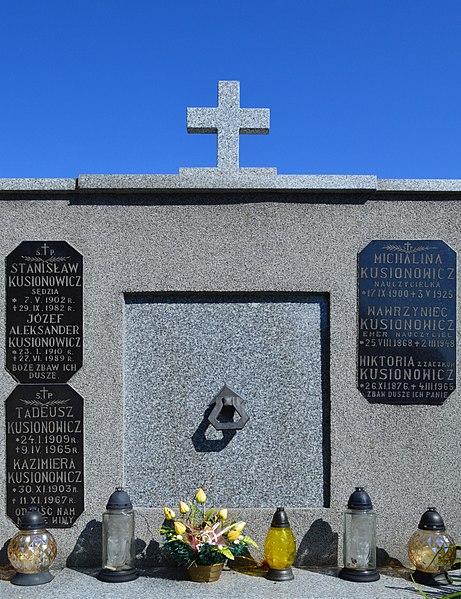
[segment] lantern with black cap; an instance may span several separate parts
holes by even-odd
[[[43,516],[39,511],[32,509],[25,513],[21,520],[18,533],[10,541],[8,547],[8,559],[17,572],[11,580],[12,584],[23,586],[34,586],[50,582],[55,577],[48,571],[57,554],[57,544],[52,534],[45,529],[45,521]]]
[[[348,502],[347,509],[344,514],[343,559],[343,567],[339,573],[339,578],[355,582],[371,582],[379,580],[380,576],[376,568],[376,517],[370,497],[363,487],[357,487],[351,495]]]
[[[434,507],[429,507],[422,516],[417,530],[411,537],[408,544],[408,557],[416,569],[413,577],[416,582],[431,586],[441,586],[450,582],[446,572],[454,563],[456,556],[456,545],[454,540],[446,531],[444,521]]]
[[[270,528],[265,540],[264,556],[269,568],[268,572],[266,576],[269,580],[278,581],[285,581],[292,580],[294,577],[291,567],[296,557],[296,544],[294,536],[289,524],[287,515],[283,507],[278,507],[273,517]]]
[[[110,497],[102,518],[102,568],[97,579],[107,582],[127,582],[135,579],[139,576],[135,566],[135,527],[133,506],[127,492],[118,486]]]

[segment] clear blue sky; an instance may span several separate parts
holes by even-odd
[[[58,0],[4,0],[0,9],[1,92],[0,97],[0,177],[74,177],[79,174],[112,173],[176,173],[181,166],[216,166],[216,136],[186,134],[186,107],[216,106],[218,79],[240,79],[242,106],[271,108],[271,131],[269,136],[241,136],[240,166],[276,166],[279,173],[324,174],[374,174],[382,178],[461,178],[461,0],[173,0]]]

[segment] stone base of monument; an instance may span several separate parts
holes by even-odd
[[[370,599],[404,599],[416,595],[416,590],[406,574],[399,571],[383,574],[377,582],[364,585],[342,580],[337,576],[338,569],[320,570],[309,570],[293,568],[294,579],[286,582],[274,582],[261,577],[246,575],[232,571],[223,571],[219,581],[211,585],[199,585],[187,579],[184,568],[160,568],[141,571],[139,578],[134,581],[112,585],[101,582],[97,579],[98,570],[82,570],[76,571],[67,568],[56,573],[55,579],[47,585],[46,594],[48,599],[85,599],[89,597],[103,597],[107,599],[152,599],[170,599],[173,595],[185,599],[202,599],[219,597],[231,597],[235,599],[275,599],[282,596],[300,599]],[[22,597],[24,591],[5,580],[0,580],[0,596],[5,599]],[[446,592],[453,591],[454,586],[446,586]]]

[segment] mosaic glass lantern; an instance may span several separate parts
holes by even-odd
[[[127,493],[120,486],[111,495],[102,518],[102,568],[97,579],[107,582],[127,582],[138,578],[138,573],[135,567],[135,524],[133,506]]]
[[[363,487],[357,487],[348,500],[347,509],[344,514],[343,559],[343,567],[339,573],[339,578],[355,582],[371,582],[379,580],[380,576],[376,568],[376,517],[370,497]]]
[[[11,581],[14,585],[27,586],[39,585],[50,582],[54,577],[48,570],[57,553],[57,545],[53,536],[45,528],[45,521],[43,515],[38,511],[30,510],[22,517],[18,532],[11,540],[8,546],[8,559],[17,572]]]
[[[273,517],[270,528],[265,540],[264,555],[269,568],[266,578],[276,581],[283,581],[292,580],[294,577],[291,567],[296,556],[296,546],[295,539],[289,524],[287,515],[283,507],[278,507]]]
[[[410,539],[408,545],[408,555],[411,562],[415,567],[414,580],[419,583],[431,586],[440,586],[449,582],[446,572],[454,563],[456,556],[456,544],[452,537],[446,532],[443,520],[434,507],[430,507],[422,516],[417,530]]]

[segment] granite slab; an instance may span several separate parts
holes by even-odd
[[[277,175],[269,169],[261,169],[241,168],[235,172],[223,172],[215,168],[180,169],[179,175],[171,174],[143,174],[133,175],[115,174],[111,175],[93,174],[83,174],[78,177],[78,189],[85,190],[154,190],[158,191],[191,190],[297,190],[301,191],[316,190],[332,191],[336,190],[367,191],[375,191],[377,186],[377,180],[375,176],[369,175],[297,175],[281,174]]]
[[[40,191],[68,191],[75,190],[76,186],[76,178],[0,178],[0,191],[29,191],[33,192]]]
[[[134,298],[126,302],[125,367],[125,461],[126,483],[134,505],[147,507],[176,503],[179,497],[188,497],[199,486],[210,483],[210,501],[232,507],[271,507],[275,495],[280,504],[295,507],[322,507],[324,503],[324,460],[328,461],[323,435],[325,389],[322,384],[322,354],[327,350],[323,332],[327,302],[323,297],[308,294],[242,295],[234,294],[185,296],[173,294],[169,296]],[[225,384],[243,398],[243,407],[250,419],[242,430],[216,431],[208,419],[212,402]]]
[[[378,582],[362,584],[347,582],[337,578],[336,573],[294,569],[295,577],[292,581],[281,583],[272,582],[261,577],[250,576],[231,571],[224,571],[217,582],[209,584],[196,583],[186,580],[183,569],[158,569],[143,571],[137,580],[126,583],[110,584],[98,581],[96,570],[77,571],[66,568],[58,573],[52,582],[39,587],[16,587],[6,580],[0,580],[0,596],[4,599],[28,599],[44,597],[48,599],[86,599],[91,596],[100,599],[152,599],[169,599],[174,596],[183,599],[368,599],[408,599],[420,597],[411,582],[398,574],[391,576],[383,574]],[[429,590],[429,597],[436,597],[441,595],[434,595],[433,590]]]

